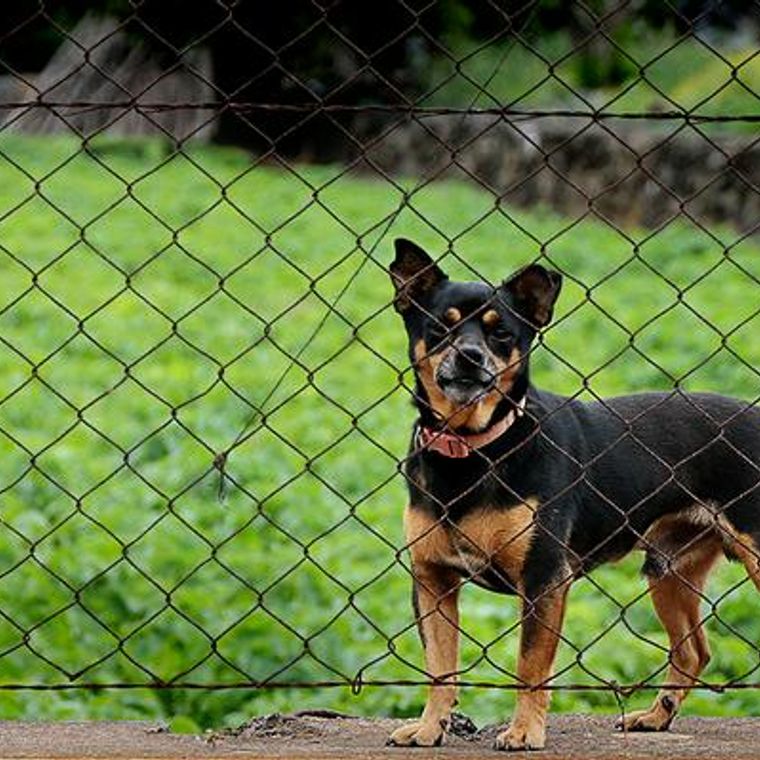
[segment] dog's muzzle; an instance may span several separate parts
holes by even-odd
[[[469,404],[493,388],[496,380],[496,368],[488,350],[476,343],[462,343],[453,345],[439,366],[435,378],[438,385],[448,398],[458,404]]]

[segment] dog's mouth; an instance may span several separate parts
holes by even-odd
[[[437,375],[436,381],[441,389],[448,398],[458,404],[470,404],[494,388],[495,378],[491,373],[480,371],[475,375],[471,374],[463,375],[451,375],[442,372]]]

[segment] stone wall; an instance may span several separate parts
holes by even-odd
[[[458,176],[484,185],[509,203],[525,206],[544,204],[561,214],[579,215],[588,210],[621,225],[659,226],[681,212],[700,223],[726,222],[747,233],[760,224],[760,147],[754,134],[706,135],[676,120],[654,129],[647,125],[608,120],[596,123],[584,117],[542,118],[511,122],[498,115],[435,115],[407,122],[391,129],[368,117],[356,126],[371,147],[366,156],[385,172],[410,176]],[[376,137],[384,127],[386,136]]]
[[[101,133],[125,137],[151,136],[181,141],[190,139],[207,143],[218,129],[214,112],[203,108],[180,107],[163,110],[150,107],[155,104],[168,105],[206,103],[214,100],[212,59],[208,49],[195,46],[182,56],[179,64],[167,71],[159,58],[136,43],[117,18],[87,15],[71,30],[42,71],[18,77],[12,74],[0,79],[0,103],[35,102],[55,104],[47,107],[21,106],[14,109],[0,109],[0,126],[3,130],[37,134],[61,133],[87,137]],[[99,104],[97,108],[76,105],[82,102]],[[135,94],[136,108],[131,103],[131,94]]]

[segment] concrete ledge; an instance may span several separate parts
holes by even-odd
[[[504,757],[491,748],[496,726],[475,732],[461,727],[443,748],[433,750],[384,747],[386,736],[400,721],[383,719],[373,720],[343,716],[328,717],[300,714],[293,716],[277,715],[254,719],[239,730],[203,736],[173,735],[157,724],[138,722],[92,722],[60,723],[0,722],[0,756],[2,760],[106,758],[137,760],[151,758],[279,759],[288,758],[373,760],[394,758]],[[614,716],[590,716],[559,715],[550,718],[547,750],[531,755],[542,760],[572,760],[584,758],[627,760],[691,760],[695,758],[760,759],[760,719],[682,718],[669,733],[624,735],[613,730]]]

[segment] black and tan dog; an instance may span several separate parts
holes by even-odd
[[[654,606],[669,636],[671,651],[666,685],[649,709],[625,716],[627,730],[667,730],[686,694],[710,658],[699,609],[705,579],[721,555],[741,560],[760,589],[760,411],[737,400],[709,394],[649,393],[586,403],[537,390],[530,384],[528,358],[536,333],[550,322],[562,277],[537,265],[528,266],[498,287],[472,282],[451,282],[428,255],[411,241],[398,239],[391,273],[396,291],[395,303],[408,332],[419,414],[406,467],[410,498],[404,521],[414,574],[414,599],[429,675],[434,681],[421,719],[394,731],[389,744],[431,746],[442,740],[455,699],[458,662],[458,590],[467,579],[496,592],[520,594],[523,609],[517,677],[522,685],[511,724],[495,741],[498,749],[534,749],[544,747],[549,691],[536,688],[549,684],[570,582],[605,561],[616,560],[637,547],[645,552],[644,567]]]

